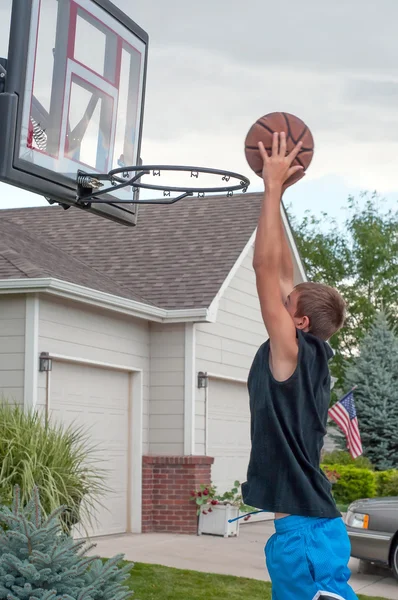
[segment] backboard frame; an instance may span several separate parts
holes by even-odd
[[[21,132],[26,80],[32,10],[32,3],[25,0],[13,0],[12,9],[9,46],[4,93],[0,93],[0,124],[3,123],[0,138],[0,174],[0,180],[39,194],[64,206],[75,206],[82,208],[76,201],[77,186],[73,179],[22,159],[19,155],[19,143]],[[109,0],[90,0],[93,4],[106,11],[124,27],[137,36],[144,45],[142,68],[143,72],[140,114],[136,140],[138,161],[140,160],[146,85],[148,54],[148,34]],[[118,205],[115,197],[109,196],[109,204],[92,205],[89,211],[127,225],[136,225],[137,206],[133,204]]]

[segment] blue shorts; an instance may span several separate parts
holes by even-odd
[[[272,600],[359,600],[348,583],[350,572],[347,565],[350,557],[350,544],[344,523],[341,518],[330,519],[294,516],[290,516],[275,520],[275,528],[276,532],[269,540],[265,548],[267,566],[272,582]]]

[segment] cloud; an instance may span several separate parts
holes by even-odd
[[[278,3],[250,0],[243,4],[234,0],[202,0],[199,4],[182,0],[134,0],[116,0],[117,5],[149,33],[150,41],[142,155],[145,162],[181,164],[188,163],[234,170],[250,175],[255,186],[261,184],[245,164],[243,142],[247,131],[254,120],[267,112],[282,110],[299,115],[310,127],[315,137],[316,151],[306,182],[334,174],[351,187],[361,189],[397,190],[395,158],[398,154],[398,118],[396,111],[398,96],[398,74],[396,69],[398,0],[382,0],[378,3],[353,0],[330,2],[323,0],[288,0]],[[5,46],[4,3],[10,5],[11,0],[2,0],[0,11],[0,49]]]
[[[372,80],[356,79],[352,80],[347,88],[346,97],[348,102],[363,105],[367,107],[383,107],[388,110],[389,109],[395,112],[398,104],[398,77],[396,81],[390,80]]]
[[[398,19],[398,5],[396,0],[382,0],[378,3],[353,0],[330,2],[323,0],[288,0],[272,3],[261,0],[250,0],[243,4],[235,0],[203,0],[199,3],[189,2],[185,0],[136,0],[133,4],[126,0],[117,0],[117,4],[134,20],[149,32],[152,47],[178,46],[204,49],[213,53],[219,53],[230,61],[251,65],[258,64],[298,66],[322,72],[332,69],[379,70],[396,70],[396,23]]]

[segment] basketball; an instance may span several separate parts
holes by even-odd
[[[303,144],[298,155],[291,166],[300,165],[305,171],[310,166],[314,151],[314,144],[313,137],[310,130],[302,120],[295,116],[288,113],[279,112],[275,112],[266,115],[258,119],[250,129],[246,137],[245,144],[245,153],[247,161],[252,170],[260,177],[262,177],[263,162],[258,147],[258,142],[262,141],[266,151],[270,154],[272,150],[272,140],[274,132],[285,132],[286,136],[287,152],[291,152],[300,140]],[[301,172],[299,171],[291,176],[286,183],[290,186],[301,178]]]

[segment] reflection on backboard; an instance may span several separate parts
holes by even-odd
[[[13,7],[5,92],[16,97],[8,98],[7,126],[14,139],[14,146],[0,142],[0,179],[42,194],[52,199],[69,205],[75,203],[77,172],[105,173],[114,168],[126,165],[136,165],[139,161],[145,86],[147,35],[134,23],[107,0],[31,0],[27,5],[25,0],[13,0]],[[133,193],[131,187],[109,194],[109,199],[116,202],[112,205],[103,205],[91,208],[109,217],[132,223],[136,220],[134,203],[116,206],[117,200],[133,200]],[[0,92],[0,108],[7,103]],[[20,39],[28,39],[21,47]],[[0,110],[0,120],[4,118]]]

